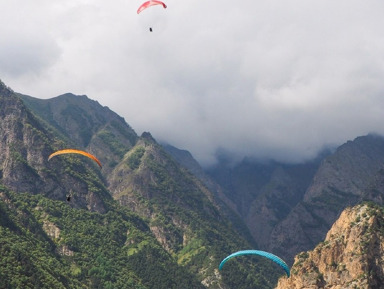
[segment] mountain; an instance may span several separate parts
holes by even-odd
[[[282,273],[271,263],[261,258],[240,258],[232,261],[222,270],[218,270],[219,261],[234,251],[246,249],[259,249],[272,252],[292,265],[295,254],[312,249],[324,240],[329,230],[345,208],[369,200],[382,206],[384,185],[384,138],[377,135],[362,136],[348,142],[334,150],[325,152],[315,159],[301,164],[285,164],[272,161],[261,162],[247,157],[237,165],[227,161],[227,156],[221,155],[217,166],[202,169],[189,152],[167,145],[160,145],[148,131],[139,136],[120,116],[86,96],[67,94],[44,100],[16,93],[0,82],[0,227],[1,258],[0,288],[29,288],[34,284],[45,288],[213,288],[273,288]],[[75,148],[88,151],[97,156],[103,164],[102,169],[86,158],[72,155],[58,156],[48,161],[48,155],[62,148]],[[65,196],[72,193],[72,198],[68,203]]]
[[[63,141],[42,125],[39,121],[24,105],[20,98],[3,84],[0,82],[0,151],[0,183],[15,192],[28,192],[32,194],[42,194],[47,197],[55,200],[64,199],[68,191],[74,191],[76,195],[75,207],[88,208],[95,211],[106,212],[106,202],[112,199],[100,178],[99,172],[93,167],[86,164],[72,161],[66,162],[55,160],[56,164],[47,160],[50,153],[63,145]],[[92,190],[87,189],[92,186]]]
[[[250,232],[250,228],[248,228],[236,209],[236,205],[233,201],[228,198],[223,189],[200,165],[193,157],[190,152],[180,149],[168,144],[162,144],[163,148],[173,157],[175,161],[185,168],[201,181],[216,196],[216,202],[218,202],[223,212],[231,221],[234,225],[234,228],[242,235],[252,244],[256,247],[258,246]]]
[[[141,289],[160,288],[273,288],[281,272],[277,271],[267,261],[259,260],[251,264],[235,261],[223,271],[217,270],[221,259],[233,251],[256,246],[251,242],[245,225],[239,226],[230,219],[231,210],[204,183],[175,161],[148,132],[138,136],[134,131],[121,117],[87,97],[67,94],[47,100],[42,100],[16,93],[0,82],[0,214],[0,247],[1,259],[0,288],[115,288],[136,288]],[[73,155],[58,156],[48,161],[48,156],[54,151],[68,147],[86,150],[97,156],[104,166],[100,169],[90,160],[81,156]],[[71,201],[66,201],[67,193],[72,193]]]
[[[295,257],[295,261],[291,269],[291,278],[281,278],[276,289],[321,288],[327,288],[331,289],[342,288],[356,288],[377,289],[384,288],[384,265],[382,259],[384,253],[382,244],[384,243],[384,210],[383,207],[367,203],[345,209],[326,235],[325,240],[316,246],[313,250],[302,252]]]
[[[372,187],[378,187],[378,181],[384,162],[384,138],[376,135],[367,135],[348,142],[338,148],[335,152],[324,159],[316,173],[311,184],[306,191],[301,201],[293,208],[285,219],[275,227],[271,235],[271,241],[268,249],[284,255],[286,259],[290,259],[298,252],[310,249],[319,243],[344,209],[349,206],[357,204],[364,200],[376,201],[381,205],[380,196],[384,192],[376,193],[376,197],[370,193]]]
[[[267,249],[269,245],[272,231],[278,223],[284,220],[291,211],[302,199],[315,174],[320,162],[319,159],[302,164],[283,164],[271,161],[269,162],[259,162],[245,157],[243,161],[235,165],[227,165],[225,160],[215,166],[207,169],[207,174],[219,184],[222,186],[225,196],[235,204],[235,208],[238,213],[246,223],[254,239],[262,249]]]
[[[244,221],[249,229],[253,238],[260,248],[278,255],[292,265],[294,255],[302,251],[311,249],[324,239],[327,232],[343,210],[348,206],[356,204],[364,200],[370,200],[382,205],[383,193],[383,186],[379,187],[380,182],[378,175],[384,164],[384,137],[377,135],[372,134],[359,137],[342,145],[333,151],[324,151],[316,159],[300,164],[283,164],[272,161],[259,161],[248,158],[234,165],[226,160],[231,158],[222,154],[219,164],[204,170],[222,189],[226,198],[230,200],[234,209]],[[372,191],[370,187],[377,187],[376,191]]]
[[[25,95],[19,95],[23,101],[43,123],[54,130],[63,139],[68,143],[91,152],[96,155],[104,165],[102,170],[104,174],[108,174],[124,155],[137,141],[138,137],[134,130],[126,123],[124,119],[106,107],[101,106],[97,101],[94,101],[83,95],[79,96],[68,93],[60,96],[45,100],[35,98]]]
[[[91,162],[70,156],[48,160],[49,154],[57,149],[73,145],[75,141],[68,143],[65,130],[59,131],[55,127],[42,120],[27,108],[16,93],[0,82],[0,145],[2,153],[0,155],[0,235],[1,267],[0,288],[156,288],[177,288],[181,286],[201,289],[205,288],[196,276],[180,265],[158,242],[150,230],[147,222],[115,202],[109,192],[102,172]],[[65,202],[69,191],[74,196],[70,202]]]

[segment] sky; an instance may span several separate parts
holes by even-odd
[[[285,162],[301,162],[312,158],[325,147],[340,145],[359,136],[371,133],[384,134],[384,0],[245,0],[239,1],[165,0],[166,9],[159,5],[150,7],[139,14],[135,12],[144,0],[13,0],[0,2],[0,79],[14,91],[44,99],[51,98],[68,92],[87,96],[121,115],[138,134],[148,130],[158,142],[164,142],[189,151],[204,167],[215,163],[218,152],[231,153],[237,160],[246,156]]]

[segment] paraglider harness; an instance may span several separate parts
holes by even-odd
[[[69,202],[70,202],[73,195],[73,193],[71,189],[70,191],[66,196],[66,201]]]

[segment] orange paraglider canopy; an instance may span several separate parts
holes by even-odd
[[[74,153],[76,154],[80,154],[92,159],[98,164],[101,169],[102,167],[102,166],[100,162],[96,157],[91,154],[81,150],[73,149],[63,149],[65,150],[60,150],[53,153],[48,157],[48,161],[53,157],[58,155],[65,154],[70,154]]]

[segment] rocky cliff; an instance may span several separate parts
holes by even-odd
[[[66,162],[58,159],[48,162],[49,155],[63,145],[63,140],[59,139],[56,134],[45,127],[26,107],[19,96],[0,82],[0,152],[0,182],[9,189],[18,192],[27,192],[33,194],[42,194],[50,198],[58,200],[65,200],[65,196],[72,191],[75,196],[73,206],[102,212],[106,211],[104,201],[111,198],[97,175],[98,173],[94,166],[86,162],[82,163],[77,163],[73,160]],[[69,173],[76,171],[81,171],[81,174]]]
[[[90,99],[84,95],[79,96],[68,93],[63,95],[49,99],[43,100],[24,95],[18,95],[29,108],[49,127],[54,129],[56,133],[68,143],[78,148],[81,148],[91,152],[98,157],[103,164],[103,172],[106,176],[122,158],[127,151],[136,143],[138,137],[133,129],[127,124],[123,118],[119,116],[108,108],[101,105],[96,101]]]
[[[368,204],[362,204],[354,207],[345,209],[335,223],[328,232],[324,241],[317,245],[314,250],[300,253],[295,257],[295,261],[291,269],[291,278],[281,278],[278,283],[276,289],[302,289],[306,288],[311,289],[323,288],[332,289],[348,289],[356,288],[375,289],[384,288],[384,209],[376,205]]]

